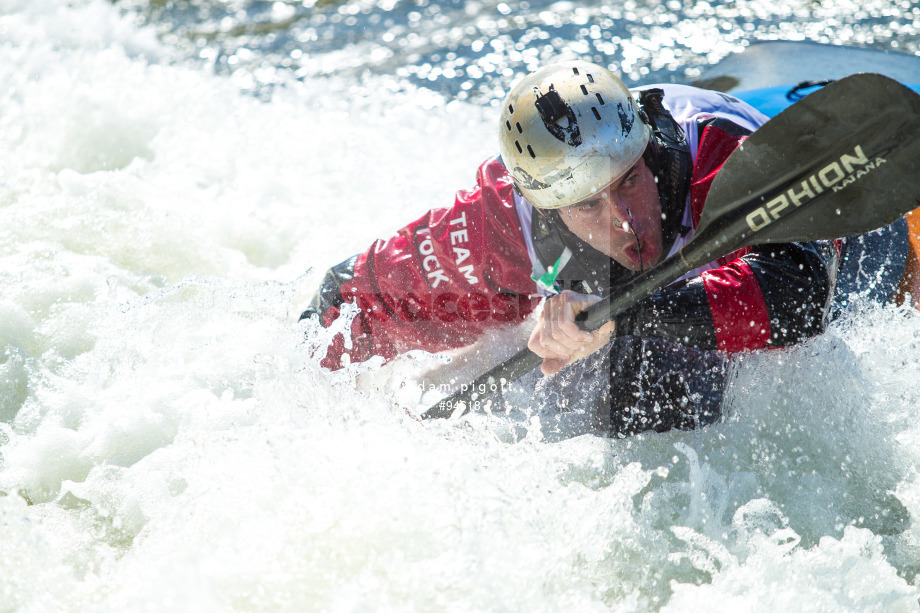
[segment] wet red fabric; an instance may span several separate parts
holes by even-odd
[[[740,258],[723,266],[701,274],[711,311],[719,350],[730,352],[737,352],[765,347],[770,338],[771,333],[768,313],[761,289],[748,263]]]
[[[341,287],[344,302],[356,302],[362,311],[352,323],[352,348],[348,349],[342,335],[338,335],[322,364],[330,368],[338,368],[343,353],[348,353],[352,361],[362,361],[377,354],[388,360],[403,352],[418,348],[434,352],[465,346],[473,342],[488,329],[521,321],[531,313],[538,302],[531,274],[530,259],[513,200],[511,179],[502,165],[495,159],[485,162],[479,169],[475,188],[458,192],[452,207],[433,209],[389,238],[377,241],[357,259],[354,280]],[[340,315],[331,310],[324,315],[327,326]]]

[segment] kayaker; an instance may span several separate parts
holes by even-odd
[[[709,186],[726,158],[768,117],[729,95],[682,85],[649,86],[630,91],[607,69],[587,62],[573,61],[546,66],[527,76],[510,91],[500,110],[500,155],[481,164],[474,188],[458,192],[453,206],[433,210],[328,271],[314,300],[302,317],[318,316],[327,327],[340,316],[343,303],[356,303],[360,310],[351,323],[351,339],[337,335],[321,364],[331,369],[377,355],[389,360],[410,350],[442,351],[469,345],[493,328],[523,321],[545,299],[528,346],[543,359],[543,373],[558,374],[558,390],[594,405],[598,427],[616,435],[699,426],[718,418],[727,353],[795,344],[822,331],[827,322],[838,264],[839,246],[827,241],[750,247],[708,264],[658,292],[594,333],[583,332],[573,321],[576,314],[632,277],[679,250],[694,233]]]

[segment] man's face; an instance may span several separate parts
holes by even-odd
[[[584,201],[559,210],[562,220],[569,229],[585,242],[630,270],[635,271],[646,269],[658,262],[662,255],[661,205],[654,176],[641,157],[624,178]]]

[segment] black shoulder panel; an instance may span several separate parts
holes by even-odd
[[[321,284],[316,294],[313,298],[309,306],[300,316],[300,320],[306,319],[315,314],[319,316],[322,322],[323,315],[332,307],[338,307],[344,302],[341,293],[341,286],[354,278],[354,271],[358,255],[356,255],[332,267],[327,271]]]
[[[771,335],[767,346],[786,346],[798,343],[823,331],[827,320],[830,293],[833,280],[830,271],[836,272],[836,250],[827,242],[794,243],[756,246],[744,258],[756,277],[762,292],[769,319]]]
[[[663,104],[664,94],[663,90],[655,88],[638,92],[640,113],[652,130],[652,137],[643,157],[647,165],[655,176],[663,215],[662,229],[664,250],[668,250],[681,232],[681,225],[692,175],[692,158],[687,139],[683,130]]]
[[[670,285],[660,290],[631,309],[619,315],[616,320],[616,336],[634,335],[643,338],[655,338],[703,350],[713,350],[717,348],[717,340],[710,307],[702,279],[696,276]]]

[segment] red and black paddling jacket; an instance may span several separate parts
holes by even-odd
[[[388,360],[411,350],[442,351],[470,345],[492,328],[522,322],[534,310],[543,295],[531,275],[542,266],[540,251],[555,242],[573,250],[568,280],[564,268],[556,282],[562,287],[605,294],[614,292],[634,274],[583,243],[550,215],[535,211],[515,190],[510,176],[499,159],[489,159],[479,167],[474,188],[457,192],[453,206],[431,210],[388,238],[377,240],[364,252],[330,269],[313,304],[302,317],[318,314],[326,327],[339,317],[344,303],[353,303],[360,309],[351,324],[351,340],[337,334],[321,364],[330,369],[340,368],[345,353],[353,363],[378,355]],[[719,350],[730,353],[795,344],[824,330],[837,268],[837,248],[826,241],[753,246],[716,261],[662,289],[617,318],[616,334],[652,337],[704,350]],[[765,118],[732,97],[681,86],[663,86],[665,104],[687,137],[684,142],[694,154],[688,159],[686,180],[670,189],[658,180],[665,213],[665,245],[672,253],[689,240],[698,223],[709,186],[727,158]],[[740,117],[712,106],[745,108]],[[651,166],[661,162],[645,156]]]

